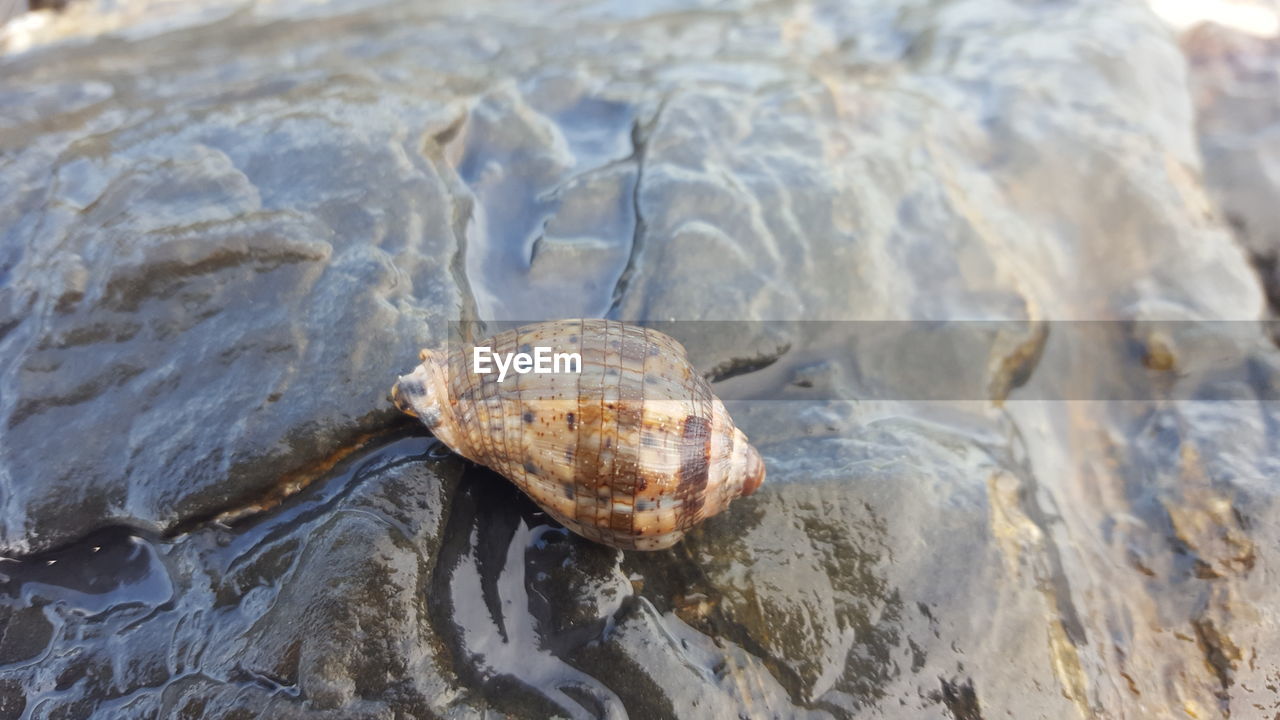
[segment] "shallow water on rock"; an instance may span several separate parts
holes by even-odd
[[[1266,294],[1241,240],[1264,272],[1272,236],[1266,204],[1236,187],[1267,164],[1271,105],[1248,96],[1275,75],[1232,54],[1275,49],[1202,37],[1191,79],[1177,42],[1141,4],[896,0],[710,5],[697,2],[427,5],[283,0],[253,3],[84,3],[62,15],[0,31],[0,717],[676,717],[1254,717],[1280,710],[1280,632],[1273,563],[1277,541],[1277,353],[1264,318]],[[423,348],[444,348],[454,324],[577,316],[669,324],[768,463],[768,482],[667,552],[622,554],[566,534],[504,480],[451,454],[393,408],[386,393]],[[1215,95],[1218,75],[1250,81]],[[1203,180],[1234,222],[1218,217]]]
[[[341,464],[333,476],[290,499],[270,514],[231,528],[214,522],[170,538],[144,537],[123,527],[102,531],[64,549],[6,562],[0,600],[9,630],[0,649],[0,675],[27,691],[6,696],[4,706],[23,718],[79,715],[91,695],[99,712],[222,716],[238,707],[262,710],[280,698],[315,697],[380,669],[343,651],[342,662],[320,662],[304,680],[292,666],[309,650],[324,657],[338,650],[327,638],[306,635],[309,617],[343,613],[338,605],[401,588],[415,614],[380,618],[397,626],[374,629],[373,634],[394,645],[416,633],[429,632],[455,697],[430,695],[432,678],[405,677],[410,695],[378,705],[405,712],[467,705],[469,696],[485,706],[519,714],[620,717],[647,711],[666,715],[695,711],[708,681],[724,701],[788,708],[787,694],[748,653],[723,641],[712,644],[706,634],[711,587],[692,558],[671,552],[658,563],[574,539],[498,475],[447,455],[433,440],[412,436],[388,441]],[[370,526],[382,527],[434,555],[420,559],[416,569],[358,539]],[[379,505],[384,501],[412,506],[411,497],[442,498],[454,488],[446,508],[434,508],[436,523],[412,528]],[[345,560],[378,566],[380,582],[363,585],[344,574]],[[745,671],[766,687],[745,692],[734,676]],[[634,651],[656,656],[627,674]],[[400,664],[418,647],[387,648]],[[406,482],[416,485],[407,497],[396,490]]]

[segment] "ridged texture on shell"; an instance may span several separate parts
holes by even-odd
[[[753,491],[764,477],[764,465],[705,381],[689,364],[683,347],[668,335],[642,327],[604,320],[566,320],[529,325],[476,343],[499,353],[531,352],[537,347],[581,354],[581,373],[542,374],[509,372],[501,384],[496,373],[472,373],[472,347],[459,348],[445,357],[424,353],[423,363],[411,374],[401,378],[392,392],[398,406],[419,417],[453,450],[506,476],[562,524],[586,538],[620,548],[654,550],[672,546],[690,527],[724,509],[733,499]]]

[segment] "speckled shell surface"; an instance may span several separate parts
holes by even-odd
[[[440,355],[424,351],[421,365],[398,381],[391,394],[399,408],[422,419],[435,435],[455,451],[504,475],[562,524],[585,538],[624,549],[657,550],[672,546],[691,527],[726,508],[733,499],[754,491],[765,475],[763,461],[732,420],[703,377],[690,366],[683,346],[667,335],[644,327],[603,320],[565,320],[528,325]],[[532,352],[537,347],[581,355],[581,372],[509,374],[499,383],[499,375],[472,372],[472,346],[490,347],[494,353]]]

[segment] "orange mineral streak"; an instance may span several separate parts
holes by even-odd
[[[367,433],[356,436],[353,442],[338,449],[329,455],[282,476],[277,484],[272,487],[261,497],[247,504],[222,512],[215,517],[215,523],[231,524],[253,515],[272,509],[288,498],[304,489],[318,479],[329,474],[339,462],[354,453],[368,446],[379,433]]]

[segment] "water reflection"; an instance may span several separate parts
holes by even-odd
[[[116,528],[93,534],[80,543],[56,551],[0,563],[0,596],[14,606],[32,606],[51,605],[60,612],[88,616],[93,616],[111,609],[134,606],[156,607],[172,600],[174,587],[162,557],[151,540],[145,539],[128,529]]]

